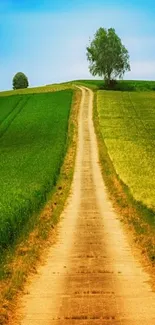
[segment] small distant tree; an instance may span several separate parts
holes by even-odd
[[[93,40],[87,48],[87,57],[90,63],[89,69],[92,75],[95,76],[97,75],[104,78],[106,84],[109,87],[114,84],[115,80],[118,78],[122,78],[125,72],[126,71],[130,71],[129,56],[128,52],[113,28],[107,29],[103,28],[99,28],[97,31]]]
[[[13,78],[13,89],[20,89],[27,88],[29,85],[28,79],[24,73],[20,72],[18,72]]]

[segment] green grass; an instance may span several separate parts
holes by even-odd
[[[20,102],[21,98],[20,96],[13,96],[13,99],[12,97],[8,97],[7,99],[4,97],[0,97],[0,128],[2,123],[5,119],[6,119],[15,108],[18,104]]]
[[[24,226],[28,221],[31,215],[39,209],[46,200],[48,194],[56,183],[66,150],[67,144],[68,119],[69,117],[73,94],[73,90],[65,90],[51,93],[30,95],[22,95],[22,101],[23,105],[19,105],[18,111],[14,112],[15,108],[12,112],[12,118],[3,133],[0,139],[0,231],[0,243],[3,249],[15,242]],[[7,108],[8,96],[3,99],[3,106],[5,106],[5,99]],[[15,100],[12,95],[12,109],[15,105]],[[0,116],[1,114],[1,105],[0,107]]]
[[[103,91],[99,90],[97,94],[97,104],[99,119],[102,135],[108,151],[108,153],[117,173],[122,181],[128,188],[134,199],[154,212],[150,217],[146,214],[147,221],[153,225],[155,225],[155,198],[154,194],[155,184],[155,92],[125,92]]]
[[[29,99],[29,96],[23,96],[15,95],[17,96],[4,97],[0,97],[0,117],[5,115],[5,119],[4,117],[3,120],[0,125],[0,137],[4,136],[3,135],[9,127],[10,125],[23,108],[26,104]],[[4,103],[6,100],[6,105],[7,106],[3,105],[1,107],[1,101],[4,105]],[[8,115],[7,112],[7,111],[9,111]],[[1,100],[2,98],[3,100],[3,101]],[[4,106],[6,107],[4,108],[3,106]],[[5,111],[5,114],[4,113]],[[1,114],[2,112],[2,115]]]
[[[115,86],[114,90],[126,91],[154,91],[155,89],[155,81],[149,81],[131,80],[119,80]],[[103,80],[76,80],[78,81],[73,81],[73,84],[80,84],[84,86],[89,87],[94,90],[98,90],[105,89],[105,84]]]
[[[70,89],[70,84],[68,83],[63,83],[61,84],[54,84],[38,87],[32,87],[24,89],[11,90],[3,91],[0,92],[0,97],[19,95],[32,94],[36,94],[52,92],[57,91],[61,89],[61,90]]]

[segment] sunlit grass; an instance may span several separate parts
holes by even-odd
[[[153,209],[155,211],[155,92],[134,92],[130,93],[126,92],[102,91],[98,91],[97,100],[97,104],[100,124],[103,137],[108,150],[109,155],[120,178],[128,187],[135,200],[141,202],[149,208]],[[155,219],[151,221],[155,224]]]
[[[71,85],[67,83],[64,83],[60,84],[55,84],[49,85],[38,87],[32,87],[24,89],[11,90],[5,91],[0,92],[0,97],[16,95],[31,94],[44,93],[57,91],[61,90],[70,89]]]

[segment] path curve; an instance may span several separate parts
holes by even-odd
[[[92,120],[93,94],[91,90],[81,87],[82,94],[82,98],[79,117],[79,124],[78,147],[74,177],[70,195],[66,206],[62,215],[61,221],[58,227],[58,236],[57,243],[50,248],[45,265],[39,267],[38,272],[33,278],[27,289],[29,293],[22,298],[21,306],[21,325],[135,325],[155,325],[155,293],[152,292],[149,283],[149,278],[133,255],[122,226],[107,197],[104,183],[102,178],[98,160],[98,156],[97,143]]]

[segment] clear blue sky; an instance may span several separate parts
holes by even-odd
[[[88,63],[86,57],[86,46],[89,42],[89,38],[93,38],[95,31],[100,27],[114,27],[125,45],[128,49],[130,54],[132,71],[124,76],[127,79],[155,79],[155,0],[128,0],[93,0],[35,0],[0,0],[0,90],[12,88],[12,77],[16,72],[21,71],[27,75],[30,81],[31,86],[38,85],[42,85],[74,79],[91,78],[88,68]]]

